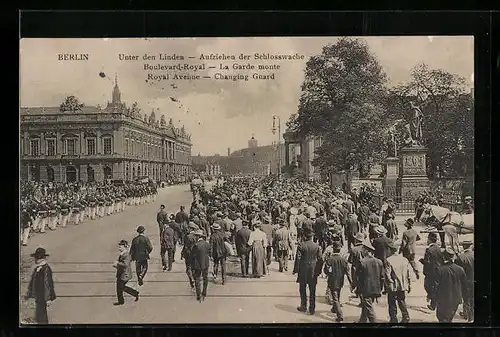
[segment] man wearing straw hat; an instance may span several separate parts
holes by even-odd
[[[193,274],[195,282],[196,293],[197,299],[200,303],[203,302],[207,294],[208,280],[208,271],[210,263],[210,244],[206,240],[206,235],[204,231],[198,228],[193,234],[197,237],[197,241],[194,245],[191,252],[190,261],[193,270]],[[203,288],[201,285],[201,279],[203,279]]]
[[[35,252],[31,255],[35,260],[35,267],[29,284],[27,293],[25,297],[26,300],[30,298],[35,299],[36,306],[35,319],[37,324],[49,324],[48,319],[47,308],[56,297],[52,275],[52,271],[45,258],[49,256],[44,248],[37,248]]]
[[[363,244],[367,255],[363,259],[360,264],[357,287],[358,292],[362,295],[361,306],[362,309],[359,323],[366,323],[367,319],[371,323],[375,323],[376,317],[373,308],[373,304],[374,300],[380,297],[382,292],[382,289],[385,277],[385,270],[382,261],[374,257],[375,249],[369,241],[365,241]]]
[[[226,237],[222,227],[219,223],[214,223],[212,226],[212,234],[209,242],[214,263],[213,273],[215,279],[217,277],[220,265],[221,273],[222,284],[225,284],[225,270],[226,258],[228,254],[225,242]]]

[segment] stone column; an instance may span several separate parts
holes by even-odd
[[[40,155],[45,155],[46,150],[45,137],[43,132],[41,132],[40,135],[40,146],[39,151]],[[41,172],[40,173],[41,175]]]
[[[79,140],[80,145],[80,149],[79,154],[87,154],[86,146],[85,145],[85,137],[83,129],[80,133],[80,142]],[[85,176],[86,174],[86,169],[85,171]],[[86,181],[86,180],[87,179],[83,180]]]
[[[84,182],[88,182],[87,165],[82,164],[79,166],[80,174],[80,179]]]
[[[96,135],[96,154],[101,154],[101,140],[102,142],[101,135],[101,131],[99,130],[97,130]],[[97,178],[96,179],[97,181]]]

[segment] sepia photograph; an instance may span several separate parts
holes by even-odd
[[[185,38],[28,38],[20,39],[19,182],[20,325],[75,324],[167,324],[316,323],[336,325],[355,323],[474,323],[474,36],[436,36],[368,36]]]

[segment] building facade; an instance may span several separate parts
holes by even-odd
[[[309,180],[321,180],[321,170],[312,164],[317,155],[316,150],[323,144],[323,139],[318,136],[309,136],[303,139],[293,132],[289,131],[286,131],[283,136],[285,140],[285,166],[294,166],[304,173],[306,178]]]
[[[121,100],[121,95],[116,79],[111,100],[105,108],[71,104],[71,96],[59,107],[21,108],[20,117],[20,166],[22,179],[41,181],[71,182],[76,181],[88,182],[108,179],[129,180],[145,176],[158,181],[169,179],[188,179],[191,175],[191,138],[182,125],[180,129],[174,126],[172,119],[167,123],[163,114],[159,120],[153,110],[148,116],[142,113],[135,103],[129,108]]]

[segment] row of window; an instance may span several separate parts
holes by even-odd
[[[170,142],[166,142],[166,152],[165,156],[162,156],[162,147],[158,145],[147,144],[146,142],[141,142],[131,139],[125,139],[125,154],[128,155],[146,158],[154,158],[160,160],[164,157],[168,160],[175,160],[175,152],[174,143]]]
[[[63,145],[62,154],[67,155],[74,155],[79,153],[77,145],[77,138],[68,138],[63,141]],[[54,156],[58,153],[57,148],[57,144],[56,139],[46,139],[46,150],[45,152],[47,156]],[[29,154],[33,156],[38,156],[41,154],[40,147],[40,139],[30,139],[30,143]],[[89,155],[95,155],[97,152],[96,141],[95,137],[86,139],[87,153]],[[103,154],[112,154],[112,138],[103,138]],[[24,144],[21,144],[21,148],[23,148]]]

